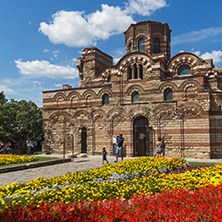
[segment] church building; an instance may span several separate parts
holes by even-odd
[[[108,155],[113,155],[113,146],[112,137],[122,133],[125,139],[124,146],[124,155],[129,156],[153,156],[158,136],[165,136],[165,156],[170,157],[175,156],[197,158],[222,158],[222,69],[214,65],[212,59],[205,60],[190,52],[182,52],[171,57],[171,30],[167,24],[153,21],[145,21],[130,25],[124,33],[126,54],[113,66],[113,58],[95,47],[83,49],[81,57],[77,61],[76,65],[79,71],[79,88],[74,88],[65,84],[61,90],[43,91],[44,142],[43,152],[62,153],[65,146],[64,138],[68,135],[73,138],[74,153],[86,153],[90,155],[100,155],[105,145]]]

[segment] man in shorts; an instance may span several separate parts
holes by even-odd
[[[122,151],[123,147],[124,139],[122,135],[123,134],[118,134],[120,135],[116,137],[116,161],[113,162],[118,162],[118,156],[120,155],[121,156],[121,160],[123,160],[123,149]]]

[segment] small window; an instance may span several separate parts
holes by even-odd
[[[139,68],[139,78],[142,79],[143,79],[143,67],[140,63]]]
[[[130,52],[132,52],[132,43],[130,42],[128,46],[129,53]]]
[[[160,42],[159,38],[155,38],[153,44],[154,50],[153,51],[156,55],[156,53],[160,53]]]
[[[138,77],[137,65],[135,63],[133,66],[133,70],[134,74],[133,72],[134,79],[137,79]]]
[[[164,92],[164,100],[166,101],[173,100],[172,94],[172,90],[169,88],[167,88]]]
[[[191,75],[190,67],[187,65],[183,65],[179,67],[178,71],[178,75],[182,76],[183,75]]]
[[[132,97],[132,103],[138,103],[139,101],[139,93],[137,92],[133,92]]]
[[[112,75],[108,76],[107,82],[110,83],[111,83],[111,76]]]
[[[109,95],[108,94],[104,94],[102,100],[103,105],[105,105],[109,104]]]
[[[127,70],[128,79],[132,79],[132,69],[130,65],[129,67],[128,65]]]
[[[140,38],[138,42],[138,48],[139,52],[145,52],[145,45],[144,38]]]

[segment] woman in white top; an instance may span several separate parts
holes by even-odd
[[[32,143],[29,139],[26,141],[27,147],[27,154],[30,154],[32,145]]]

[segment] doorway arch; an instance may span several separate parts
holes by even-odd
[[[149,124],[147,118],[143,116],[139,116],[135,118],[133,122],[133,155],[136,156],[153,156],[153,132],[152,127],[149,127]]]
[[[87,153],[87,131],[86,127],[82,127],[81,130],[81,153]]]

